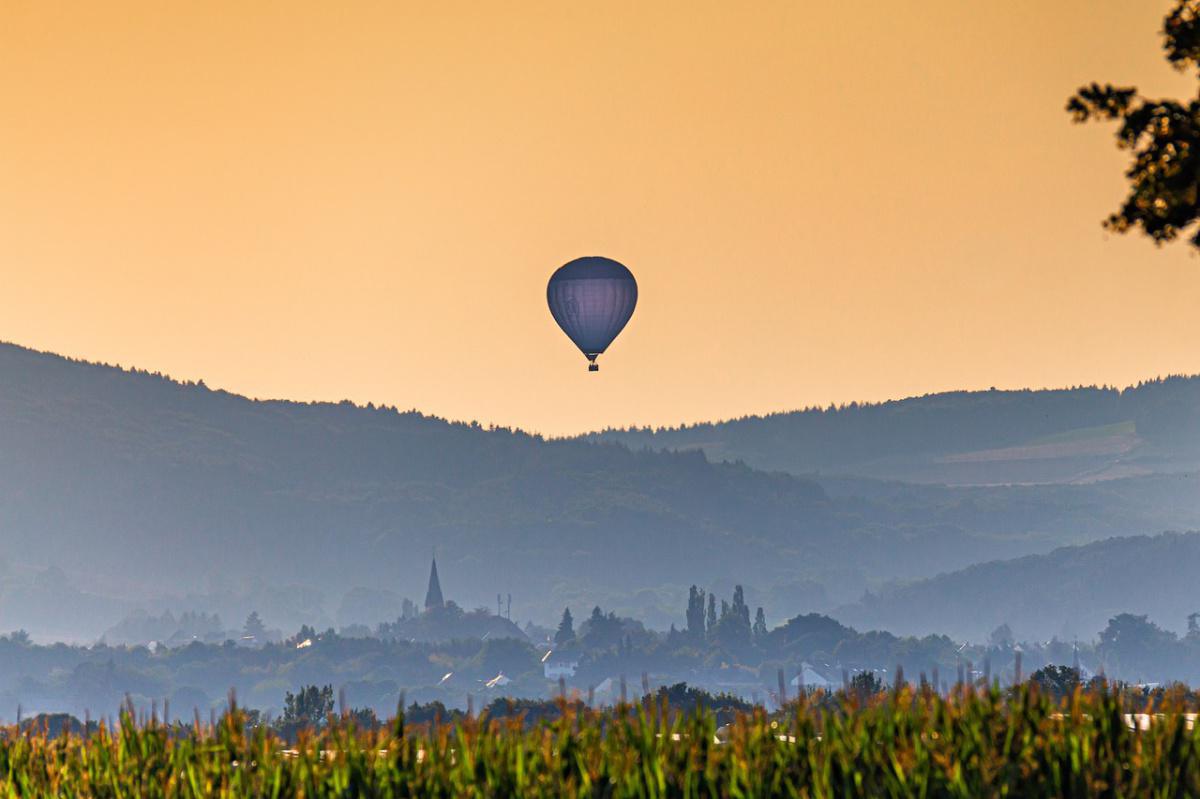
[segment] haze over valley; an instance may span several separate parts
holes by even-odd
[[[1120,537],[1200,529],[1198,379],[1176,378],[1129,389],[959,393],[870,406],[802,412],[662,432],[618,431],[560,440],[376,406],[258,401],[149,373],[75,361],[10,345],[0,347],[0,523],[5,543],[0,598],[0,629],[26,628],[36,640],[94,641],[131,613],[216,613],[233,629],[252,610],[274,627],[376,625],[396,618],[403,598],[421,599],[435,549],[448,594],[465,608],[496,607],[496,594],[511,595],[512,618],[551,626],[565,607],[601,606],[660,630],[679,624],[690,584],[728,594],[737,583],[774,624],[809,611],[838,614],[862,626],[983,638],[997,618],[1020,635],[1094,634],[1104,612],[1080,615],[1077,605],[1043,601],[1000,603],[979,590],[943,587],[962,569]],[[1109,605],[1141,608],[1138,582],[1115,580],[1127,559],[1117,546],[1098,549]],[[1159,585],[1153,619],[1181,630],[1187,585]],[[934,483],[936,473],[960,478]]]
[[[1200,0],[685,3],[174,3],[110,0],[102,4],[0,3],[0,795],[144,797],[610,797],[1200,796],[1200,267]]]

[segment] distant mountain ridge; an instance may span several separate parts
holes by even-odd
[[[160,558],[168,564],[145,572],[142,579],[172,584],[201,567],[231,576],[294,579],[306,562],[325,581],[354,578],[359,572],[379,582],[404,561],[422,590],[432,544],[459,558],[448,586],[491,575],[520,555],[496,536],[518,528],[528,543],[588,565],[578,538],[603,519],[625,517],[630,540],[611,542],[637,549],[647,538],[631,532],[652,518],[661,537],[678,536],[681,521],[699,512],[717,527],[737,516],[737,506],[752,503],[765,514],[827,502],[823,490],[814,482],[709,464],[698,454],[660,455],[574,442],[551,442],[517,431],[450,422],[413,412],[341,404],[254,400],[157,375],[80,362],[0,344],[0,525],[22,554],[62,563],[65,568],[119,572]],[[95,553],[77,544],[99,534],[113,545]]]
[[[373,406],[256,400],[148,373],[80,362],[3,343],[0,359],[0,630],[26,626],[36,636],[95,636],[135,610],[216,613],[232,628],[253,608],[274,628],[332,618],[341,598],[358,588],[418,599],[424,595],[431,551],[436,544],[444,597],[466,608],[495,607],[495,595],[513,593],[513,619],[553,623],[568,604],[578,613],[598,604],[658,627],[681,622],[689,584],[729,593],[734,583],[745,584],[747,599],[777,619],[852,602],[866,588],[1109,536],[1200,527],[1200,481],[1172,474],[1077,486],[956,489],[855,478],[821,479],[760,471],[743,464],[713,462],[699,451],[655,452],[608,442],[558,440]],[[395,620],[356,618],[361,624]]]
[[[1189,469],[1200,463],[1200,377],[1180,376],[1148,381],[1123,390],[1096,387],[1044,390],[950,392],[872,404],[852,404],[660,429],[607,430],[582,436],[585,440],[618,442],[629,446],[668,450],[702,449],[712,460],[742,461],[756,468],[805,475],[821,472],[962,485],[1083,482]]]
[[[877,625],[895,633],[917,635],[936,632],[979,642],[986,641],[989,632],[1002,624],[1009,624],[1019,639],[1042,640],[1052,638],[1089,640],[1119,613],[1146,614],[1159,625],[1182,633],[1189,614],[1200,611],[1200,596],[1195,592],[1196,577],[1200,572],[1200,533],[1166,533],[1154,536],[1119,537],[1010,560],[983,563],[909,584],[884,589],[834,613],[839,620],[850,625]]]

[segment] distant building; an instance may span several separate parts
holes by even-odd
[[[544,664],[544,678],[556,680],[562,678],[569,678],[574,676],[580,662],[576,659],[549,659]]]
[[[829,680],[818,672],[808,662],[802,662],[800,672],[790,682],[791,686],[798,689],[832,691],[835,685]]]
[[[426,610],[444,607],[444,601],[440,585],[435,556],[432,560],[428,587],[424,605]]]
[[[606,677],[589,692],[595,707],[601,707],[611,705],[615,705],[619,699],[619,692],[618,683],[611,677]]]

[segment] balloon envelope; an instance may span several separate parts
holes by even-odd
[[[623,265],[611,259],[593,256],[576,259],[562,266],[551,276],[547,289],[547,298],[551,313],[558,324],[591,362],[598,354],[603,353],[631,318],[637,301],[637,284],[631,272]]]

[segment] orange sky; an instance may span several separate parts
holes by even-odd
[[[1074,127],[1061,108],[1075,86],[1094,79],[1136,82],[1151,93],[1190,93],[1195,83],[1165,66],[1157,33],[1167,0],[922,0],[918,2],[602,3],[54,2],[7,0],[0,8],[0,338],[75,356],[160,370],[253,396],[368,401],[557,433],[633,423],[662,424],[947,389],[1129,382],[1169,372],[1200,372],[1200,259],[1132,237],[1106,237],[1098,222],[1122,199],[1125,156],[1113,147],[1110,127]],[[545,281],[558,265],[584,253],[617,257],[637,274],[642,298],[634,318],[593,375],[545,310]]]

